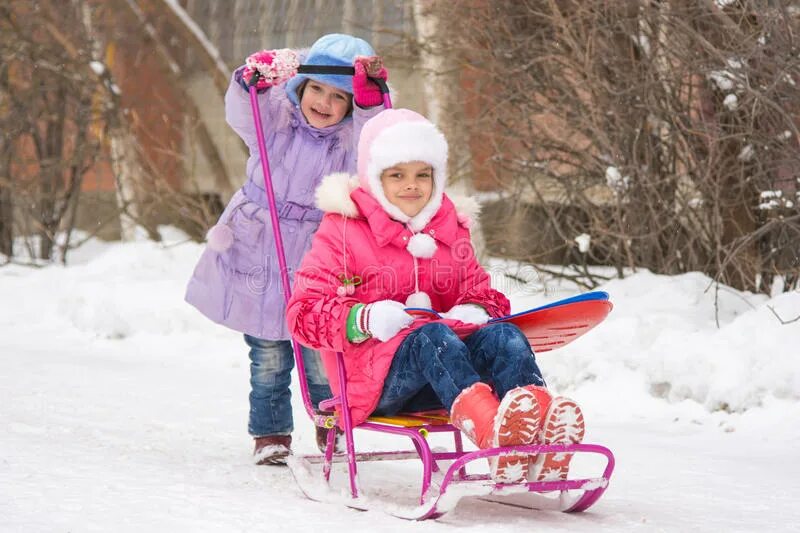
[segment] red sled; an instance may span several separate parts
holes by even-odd
[[[502,318],[492,320],[491,322],[510,322],[518,326],[528,339],[535,353],[543,352],[562,347],[583,335],[604,320],[613,308],[612,304],[608,299],[608,293],[597,291],[584,294]]]
[[[528,339],[534,351],[540,353],[564,346],[583,335],[604,320],[613,307],[606,292],[594,291],[500,318],[492,319],[489,323],[510,322],[518,326]],[[433,316],[439,318],[439,314],[430,309],[420,308],[410,308],[405,310],[414,316]]]

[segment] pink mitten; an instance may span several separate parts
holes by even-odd
[[[259,90],[264,89],[284,82],[296,75],[299,65],[297,54],[292,49],[281,49],[277,50],[264,50],[254,53],[247,57],[245,67],[242,72],[242,79],[247,85],[256,71],[259,77],[255,87]]]
[[[476,304],[460,304],[455,306],[447,312],[440,315],[444,318],[455,320],[470,324],[482,325],[488,322],[491,317],[484,308]]]
[[[355,73],[353,77],[353,94],[356,104],[363,108],[372,107],[379,105],[383,102],[383,97],[379,87],[376,83],[368,79],[368,76],[386,81],[388,78],[388,72],[384,66],[381,58],[377,56],[357,56],[354,63]]]

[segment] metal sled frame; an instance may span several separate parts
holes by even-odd
[[[614,468],[614,457],[610,450],[602,446],[593,444],[549,445],[534,445],[492,448],[469,452],[464,450],[461,432],[449,423],[446,412],[404,414],[390,417],[372,417],[358,426],[352,426],[346,397],[346,378],[342,353],[337,353],[337,362],[341,395],[321,403],[320,408],[325,410],[336,409],[337,413],[332,415],[316,414],[313,419],[317,425],[329,428],[336,426],[340,413],[346,445],[346,454],[334,454],[336,431],[329,431],[325,454],[299,456],[289,463],[302,489],[301,476],[296,472],[298,468],[321,463],[324,482],[329,483],[333,463],[346,463],[349,476],[350,505],[357,508],[368,508],[359,506],[358,463],[368,461],[407,460],[421,460],[423,468],[419,506],[406,512],[389,512],[399,517],[420,520],[439,517],[455,505],[462,494],[502,497],[511,493],[529,492],[534,493],[552,493],[558,491],[583,491],[579,497],[560,510],[566,512],[578,512],[586,510],[600,498],[606,489]],[[496,483],[486,474],[467,474],[467,465],[473,461],[482,460],[509,452],[532,454],[551,453],[598,454],[606,459],[605,469],[600,477],[536,482]],[[402,451],[356,452],[353,436],[354,429],[371,431],[408,437],[414,445],[414,450]],[[426,437],[431,433],[452,433],[454,451],[432,451]],[[468,486],[468,490],[458,492],[455,498],[445,497],[454,486]],[[440,468],[439,461],[453,461],[445,471]],[[301,379],[305,399],[307,386]],[[437,477],[436,490],[432,490],[436,473]]]
[[[598,500],[606,488],[614,467],[614,457],[606,447],[587,444],[559,445],[537,445],[494,448],[465,453],[460,431],[450,424],[446,415],[426,414],[413,414],[389,417],[374,417],[357,426],[353,427],[347,398],[345,369],[342,353],[336,354],[340,388],[339,395],[322,403],[319,408],[326,410],[334,409],[334,414],[323,414],[313,409],[305,376],[305,367],[298,341],[293,339],[292,343],[304,405],[308,414],[319,427],[334,428],[340,415],[346,443],[346,454],[334,454],[336,431],[329,431],[326,449],[324,455],[309,455],[290,458],[289,463],[300,487],[309,497],[313,497],[304,488],[302,466],[321,463],[324,482],[329,484],[333,462],[346,462],[348,466],[350,494],[347,505],[362,509],[369,508],[360,497],[357,482],[357,462],[370,461],[420,459],[423,466],[423,477],[418,507],[405,512],[392,512],[395,516],[419,520],[438,517],[454,506],[462,494],[452,489],[458,485],[471,487],[470,494],[487,496],[521,492],[538,493],[574,490],[583,491],[579,499],[560,510],[576,512],[587,509]],[[494,483],[487,475],[471,475],[467,473],[466,465],[473,461],[503,454],[509,451],[531,453],[563,452],[600,454],[606,458],[606,467],[601,477],[595,478],[540,482],[522,482],[511,484]],[[273,188],[255,84],[258,77],[254,75],[248,82],[251,106],[274,236],[285,300],[288,305],[291,290]],[[414,446],[414,451],[392,451],[356,453],[353,437],[354,429],[404,436],[410,438]],[[426,437],[429,433],[448,433],[454,436],[454,452],[433,452],[427,442]],[[333,67],[302,64],[298,72],[353,75],[353,67]],[[391,108],[391,101],[387,86],[383,81],[373,79],[381,88],[385,108]],[[433,476],[443,473],[438,461],[454,461],[441,476],[437,489],[433,490]],[[448,489],[455,497],[448,499]]]

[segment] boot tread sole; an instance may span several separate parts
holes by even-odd
[[[495,420],[493,446],[498,447],[530,444],[534,442],[538,433],[540,416],[535,396],[530,391],[520,388],[508,392],[504,397],[498,409],[498,414]],[[492,479],[496,482],[513,483],[527,478],[528,474],[529,462],[527,455],[510,453],[490,459],[490,472]]]
[[[557,396],[553,400],[543,423],[541,439],[542,444],[570,444],[582,442],[585,432],[584,418],[580,407],[572,400]],[[545,453],[531,458],[529,475],[528,479],[532,481],[542,481],[567,480],[569,468],[573,453]]]

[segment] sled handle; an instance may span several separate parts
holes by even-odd
[[[247,83],[257,142],[258,151],[260,156],[266,196],[269,206],[269,214],[278,258],[283,289],[284,302],[287,307],[291,294],[291,288],[285,256],[285,250],[276,209],[276,204],[265,138],[257,92],[255,85],[258,79],[258,75],[256,71]],[[354,67],[311,65],[301,65],[298,69],[298,73],[313,74],[324,74],[353,75],[355,71]],[[311,402],[307,383],[305,379],[300,379],[300,383],[304,406],[310,418],[314,421],[316,413]],[[305,368],[301,348],[297,340],[292,338],[292,346],[298,374],[305,377]],[[388,109],[392,107],[388,87],[384,80],[369,77],[379,86],[382,93],[384,106]],[[353,480],[350,485],[355,492],[355,485]]]

